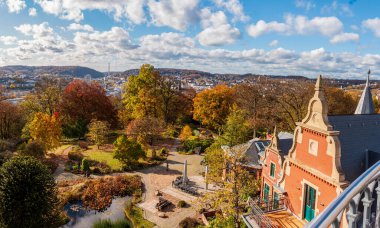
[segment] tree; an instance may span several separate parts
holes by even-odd
[[[180,140],[184,141],[191,137],[192,135],[192,130],[190,126],[189,125],[185,125],[182,130],[179,136]]]
[[[90,83],[80,80],[73,80],[65,89],[63,93],[60,105],[60,109],[64,118],[65,128],[67,124],[68,125],[76,126],[76,123],[81,122],[87,125],[92,119],[96,119],[100,121],[107,121],[113,126],[115,126],[117,122],[115,109],[105,91],[98,83],[94,82]],[[82,125],[78,125],[79,127]]]
[[[161,119],[165,121],[165,123],[173,123],[181,117],[187,116],[191,114],[192,103],[190,95],[187,91],[182,91],[178,89],[178,83],[181,83],[175,79],[168,76],[162,77],[159,73],[152,65],[146,64],[141,66],[138,75],[133,75],[128,78],[128,82],[124,85],[123,100],[124,108],[118,114],[123,118],[123,122],[127,123],[134,119],[139,119],[147,117],[152,117]]]
[[[48,150],[58,147],[60,142],[61,136],[61,123],[60,118],[58,113],[55,113],[51,116],[47,114],[39,112],[35,114],[35,115],[32,121],[26,125],[27,131],[29,131],[30,136],[32,140],[38,141],[42,143],[47,151]]]
[[[88,135],[91,141],[92,140],[97,146],[99,150],[99,146],[102,145],[107,142],[107,136],[109,132],[109,126],[108,122],[104,121],[92,120],[89,125],[89,131]]]
[[[203,91],[197,94],[193,101],[194,101],[194,119],[211,128],[219,131],[220,134],[221,128],[225,123],[230,109],[233,102],[233,90],[225,85],[217,85],[216,87],[209,89]]]
[[[0,222],[6,227],[58,227],[59,217],[57,190],[54,179],[47,166],[43,165],[39,160],[31,157],[15,157],[3,164],[0,170]]]
[[[326,98],[328,102],[328,114],[331,115],[352,114],[354,113],[358,102],[358,99],[354,99],[352,95],[339,88],[328,86],[325,90]]]
[[[123,163],[124,165],[129,166],[138,161],[138,159],[147,157],[146,156],[145,152],[142,148],[141,144],[136,141],[131,139],[127,139],[127,137],[123,135],[120,135],[114,143],[115,148],[113,157]]]
[[[227,177],[222,185],[223,187],[215,191],[206,193],[201,199],[201,203],[204,207],[208,206],[216,210],[221,210],[225,214],[232,216],[236,228],[241,226],[241,215],[244,211],[244,207],[249,196],[256,194],[259,190],[259,182],[249,175],[249,172],[244,167],[244,151],[239,147],[226,148],[223,155],[223,169],[226,169]],[[214,158],[219,160],[219,153],[215,153],[218,157]]]
[[[233,105],[231,109],[230,113],[227,118],[227,121],[224,127],[224,132],[222,137],[221,138],[225,143],[224,142],[225,145],[232,146],[240,144],[246,142],[249,137],[248,136],[249,129],[248,126],[248,122],[246,121],[247,117],[242,110],[238,109],[237,105]]]
[[[18,106],[8,102],[2,101],[0,101],[0,139],[6,139],[19,138],[21,135],[22,130],[24,123],[25,125],[25,120],[24,115],[22,109]]]
[[[146,117],[142,118],[136,119],[130,122],[127,128],[127,134],[138,141],[139,142],[143,144],[147,144],[152,145],[155,139],[160,135],[162,128],[164,124],[160,119],[152,117]]]
[[[205,150],[205,156],[204,154],[205,163],[206,163],[208,167],[208,171],[207,178],[208,183],[212,182],[215,183],[221,184],[223,183],[222,179],[224,166],[224,152],[222,148],[220,147],[222,146],[221,142],[217,140],[209,147]]]

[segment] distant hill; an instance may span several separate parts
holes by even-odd
[[[200,77],[209,77],[214,75],[212,73],[195,70],[182,69],[166,68],[155,68],[155,70],[158,70],[162,76],[181,76]],[[119,75],[124,76],[136,75],[139,73],[139,69],[130,69],[120,73],[119,74]]]
[[[31,75],[35,76],[43,74],[49,74],[61,76],[69,76],[82,78],[86,75],[91,75],[92,78],[97,78],[102,77],[105,75],[103,73],[87,67],[75,66],[30,66],[14,65],[10,65],[12,66],[8,66],[0,67],[0,76],[5,75],[10,73],[15,74],[22,74]]]

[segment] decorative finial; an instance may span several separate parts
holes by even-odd
[[[277,126],[275,124],[273,135],[276,136],[277,134]]]
[[[369,86],[369,79],[371,72],[371,71],[369,68],[368,72],[366,84],[366,86]]]
[[[322,89],[322,75],[319,75],[317,78],[316,85],[315,86],[315,90],[318,91]]]

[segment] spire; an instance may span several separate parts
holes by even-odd
[[[279,141],[279,140],[277,132],[277,126],[275,125],[272,138],[269,146],[271,148],[278,152],[280,152]]]
[[[375,113],[374,105],[372,100],[372,96],[370,88],[369,78],[371,73],[370,69],[368,72],[366,84],[361,96],[359,102],[355,111],[355,114],[361,115],[362,114],[371,114]]]
[[[321,91],[322,89],[322,77],[320,74],[317,78],[316,84],[315,87],[315,91]]]

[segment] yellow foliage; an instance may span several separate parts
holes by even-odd
[[[191,137],[192,135],[192,130],[190,126],[189,125],[185,125],[182,130],[179,136],[180,140],[184,141]]]
[[[37,140],[41,142],[45,147],[48,150],[58,147],[60,142],[61,134],[61,122],[57,112],[52,115],[47,114],[39,112],[35,114],[35,115],[32,121],[28,124],[30,135],[33,140]]]

